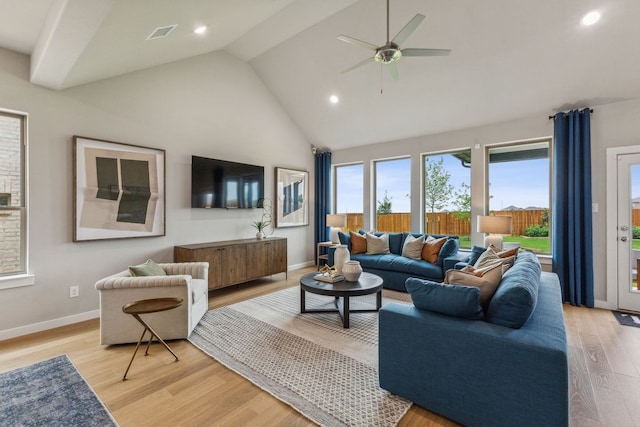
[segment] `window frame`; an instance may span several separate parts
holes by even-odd
[[[549,252],[536,253],[538,257],[552,257],[552,247],[553,235],[552,231],[553,191],[553,146],[554,142],[552,137],[543,137],[533,139],[521,140],[492,144],[488,144],[484,146],[484,199],[483,203],[484,209],[483,215],[487,215],[490,211],[490,177],[489,173],[490,159],[490,150],[498,148],[505,148],[528,145],[528,144],[535,145],[533,144],[547,143],[548,155],[548,180],[549,184],[548,193],[548,199],[549,247]]]
[[[0,109],[0,116],[15,118],[20,120],[20,182],[21,202],[19,206],[0,206],[0,212],[12,212],[21,211],[20,232],[20,270],[8,273],[0,273],[0,289],[5,289],[17,287],[33,285],[35,282],[34,276],[29,273],[29,211],[28,158],[28,114],[26,113],[12,110]]]
[[[362,196],[362,212],[361,212],[363,224],[365,219],[366,211],[364,194],[365,186],[365,167],[364,162],[352,162],[348,163],[344,163],[332,165],[332,203],[331,214],[343,214],[347,215],[361,213],[359,212],[338,212],[338,168],[360,166],[361,168],[362,179],[361,184]],[[346,229],[348,229],[348,225]]]
[[[423,233],[427,233],[428,225],[426,220],[427,210],[426,201],[425,174],[426,170],[425,166],[426,159],[430,157],[452,155],[463,152],[469,152],[469,188],[471,200],[469,224],[470,230],[469,239],[471,239],[473,232],[473,227],[474,223],[473,218],[473,193],[474,189],[472,173],[473,167],[474,167],[471,160],[472,155],[472,151],[471,147],[464,147],[460,148],[420,153],[420,204],[421,212],[420,219],[421,223],[420,225]]]
[[[373,159],[371,162],[371,174],[372,178],[370,187],[371,197],[370,204],[371,202],[370,211],[371,221],[374,230],[378,231],[378,216],[377,212],[378,208],[377,192],[378,180],[378,175],[377,164],[380,163],[401,160],[409,160],[409,179],[408,184],[409,190],[408,194],[413,198],[412,189],[412,158],[410,154],[402,155],[384,158]],[[409,214],[411,214],[411,201],[410,206]],[[412,228],[411,219],[410,220],[410,229]]]

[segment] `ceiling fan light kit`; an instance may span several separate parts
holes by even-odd
[[[389,0],[387,0],[387,42],[382,46],[378,46],[374,44],[351,37],[343,35],[338,36],[339,40],[371,50],[375,51],[374,56],[366,59],[342,71],[342,74],[346,73],[374,61],[382,64],[386,64],[390,65],[389,70],[393,79],[397,80],[399,79],[396,63],[402,56],[446,56],[452,51],[448,49],[437,49],[411,48],[401,49],[400,45],[404,43],[423,21],[425,16],[417,13],[391,41],[389,35]]]

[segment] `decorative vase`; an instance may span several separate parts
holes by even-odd
[[[264,233],[261,231],[260,231],[256,233],[256,239],[258,240],[262,240],[264,237]]]
[[[342,274],[342,270],[345,263],[350,260],[350,254],[347,248],[347,245],[337,245],[334,255],[334,266],[336,270],[337,274]]]
[[[342,273],[346,281],[354,282],[358,281],[359,278],[363,270],[359,262],[360,261],[354,261],[350,260],[345,262],[342,268]]]

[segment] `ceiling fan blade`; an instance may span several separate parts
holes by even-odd
[[[390,41],[399,46],[403,44],[409,36],[413,33],[423,20],[424,20],[425,16],[418,13],[414,18],[409,21],[405,26],[394,38],[394,39]]]
[[[451,50],[447,49],[434,49],[412,48],[406,48],[401,51],[403,56],[446,56],[450,54]]]
[[[337,38],[342,41],[355,45],[356,45],[375,51],[379,48],[375,45],[371,43],[343,35],[341,35],[337,37]]]
[[[387,64],[392,78],[394,80],[399,80],[399,75],[398,71],[397,62],[394,61]]]
[[[342,71],[341,70],[341,74],[343,74],[351,71],[355,69],[365,65],[369,63],[374,61],[374,57],[370,57]]]

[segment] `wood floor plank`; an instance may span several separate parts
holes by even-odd
[[[154,344],[150,356],[136,356],[127,382],[121,379],[133,351],[134,345],[100,346],[99,341],[99,321],[95,319],[0,342],[0,373],[67,353],[122,427],[145,425],[217,426],[309,426],[313,424],[297,412],[208,356],[185,340],[176,340],[169,343],[181,359],[177,364],[166,350]],[[619,325],[609,311],[564,305],[564,310],[569,347],[571,391],[571,426],[588,426],[630,425],[629,420],[639,427],[640,412],[640,329]],[[315,269],[308,268],[259,280],[210,293],[209,309],[216,308],[297,285],[301,276]],[[399,426],[453,426],[457,424],[414,404],[401,421]]]
[[[590,419],[598,422],[600,421],[593,391],[591,379],[586,364],[584,351],[580,347],[568,346],[569,357],[570,377],[570,419]]]

